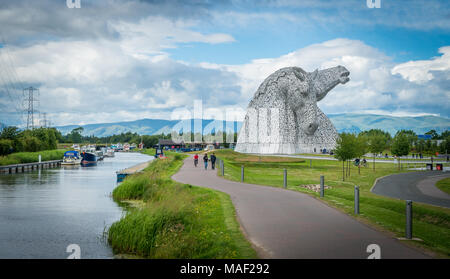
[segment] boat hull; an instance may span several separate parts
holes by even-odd
[[[81,166],[86,167],[92,166],[96,166],[97,164],[97,157],[95,154],[87,152],[83,152],[82,155]]]

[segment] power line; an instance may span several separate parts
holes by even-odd
[[[37,99],[34,94],[35,90],[39,95],[39,89],[31,87],[27,88],[26,87],[23,91],[25,96],[25,91],[28,91],[28,95],[26,100],[28,101],[27,116],[27,129],[34,129],[34,115],[35,111],[34,106],[34,102],[36,102],[38,101],[38,97]]]
[[[16,94],[21,91],[15,85],[20,85],[24,88],[23,84],[18,78],[17,72],[15,70],[13,59],[7,47],[3,36],[1,36],[2,44],[3,45],[2,50],[2,55],[0,55],[1,61],[3,65],[2,70],[3,68],[3,74],[0,74],[0,77],[4,86],[3,86],[11,102],[15,108],[17,114],[20,114],[23,122],[23,111],[24,105],[19,103],[20,97]]]

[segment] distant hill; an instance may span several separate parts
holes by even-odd
[[[129,132],[135,132],[141,135],[166,134],[171,133],[173,127],[178,124],[177,130],[182,131],[184,127],[189,127],[189,121],[191,122],[190,127],[194,130],[194,119],[186,120],[174,120],[152,119],[143,119],[139,120],[123,122],[104,123],[81,125],[75,125],[59,126],[55,127],[64,135],[71,132],[73,129],[81,126],[84,130],[83,135],[94,135],[100,137]],[[214,132],[216,127],[220,125],[220,127],[226,127],[230,131],[238,131],[241,127],[242,123],[237,121],[236,125],[231,122],[208,120],[203,120],[202,124],[204,132],[206,133]],[[199,128],[195,126],[195,132],[200,132]],[[220,128],[218,130],[222,130],[225,128]]]
[[[358,132],[373,129],[380,129],[388,132],[394,135],[399,130],[412,130],[417,134],[423,134],[432,129],[436,130],[437,134],[450,129],[450,119],[442,117],[434,116],[403,117],[398,117],[382,115],[364,114],[353,114],[347,113],[345,114],[330,114],[328,116],[339,132]]]
[[[436,116],[402,117],[398,117],[382,115],[364,114],[330,114],[328,116],[339,132],[357,132],[373,129],[380,129],[387,131],[393,135],[399,130],[403,129],[415,131],[418,134],[423,134],[432,129],[436,130],[439,133],[446,130],[450,130],[450,119]],[[141,120],[122,122],[80,125],[84,128],[84,135],[93,135],[101,137],[130,131],[134,133],[151,135],[153,134],[170,133],[172,127],[178,123],[179,131],[183,125],[191,121],[191,128],[194,120],[183,120],[180,124],[178,120],[148,119],[141,119]],[[213,126],[223,121],[204,120],[202,124],[206,134],[214,130]],[[68,133],[73,129],[79,127],[79,125],[58,126],[56,128],[64,134]],[[236,126],[228,125],[233,123],[226,123],[229,127],[233,127],[231,130],[239,131],[243,123],[237,122]]]

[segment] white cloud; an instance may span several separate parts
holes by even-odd
[[[122,21],[116,22],[110,22],[110,27],[119,33],[123,39],[120,44],[126,53],[134,55],[162,55],[164,49],[175,48],[177,44],[182,43],[196,42],[213,44],[233,42],[234,38],[228,34],[219,33],[207,34],[203,34],[199,32],[193,31],[189,28],[196,27],[199,23],[192,20],[172,20],[159,16],[150,16],[135,23]]]
[[[450,46],[449,46],[439,48],[439,52],[442,56],[432,58],[431,60],[427,60],[411,61],[397,65],[392,69],[392,74],[399,74],[405,79],[409,81],[421,84],[433,80],[434,78],[432,71],[445,71],[450,70]]]
[[[346,39],[335,39],[318,44],[314,44],[279,57],[273,58],[256,59],[247,64],[241,65],[223,65],[208,63],[199,63],[202,67],[233,72],[240,77],[239,85],[246,104],[252,97],[257,88],[268,75],[283,67],[299,66],[308,71],[327,68],[339,65],[345,66],[350,72],[350,82],[344,85],[339,85],[329,93],[318,105],[327,113],[335,113],[361,111],[391,111],[400,110],[404,116],[409,111],[411,115],[425,114],[435,114],[435,111],[444,111],[449,109],[450,92],[431,82],[420,84],[406,80],[396,75],[397,69],[404,69],[402,65],[397,65],[387,56],[378,50],[359,41]],[[418,62],[414,61],[409,62],[413,65],[428,65],[423,67],[416,66],[414,71],[423,73],[431,70],[446,77],[447,63],[447,58],[445,54],[441,57]],[[450,47],[441,47],[440,52],[445,53]]]

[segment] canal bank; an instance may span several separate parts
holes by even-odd
[[[0,176],[0,258],[66,258],[71,254],[66,252],[67,246],[71,244],[77,244],[81,250],[81,258],[113,258],[112,251],[103,236],[105,229],[122,216],[122,209],[111,199],[110,194],[117,185],[116,178],[116,171],[151,160],[152,157],[137,153],[116,153],[116,157],[106,159],[94,167],[84,168],[77,166],[67,166],[51,169],[41,169],[28,172]]]

